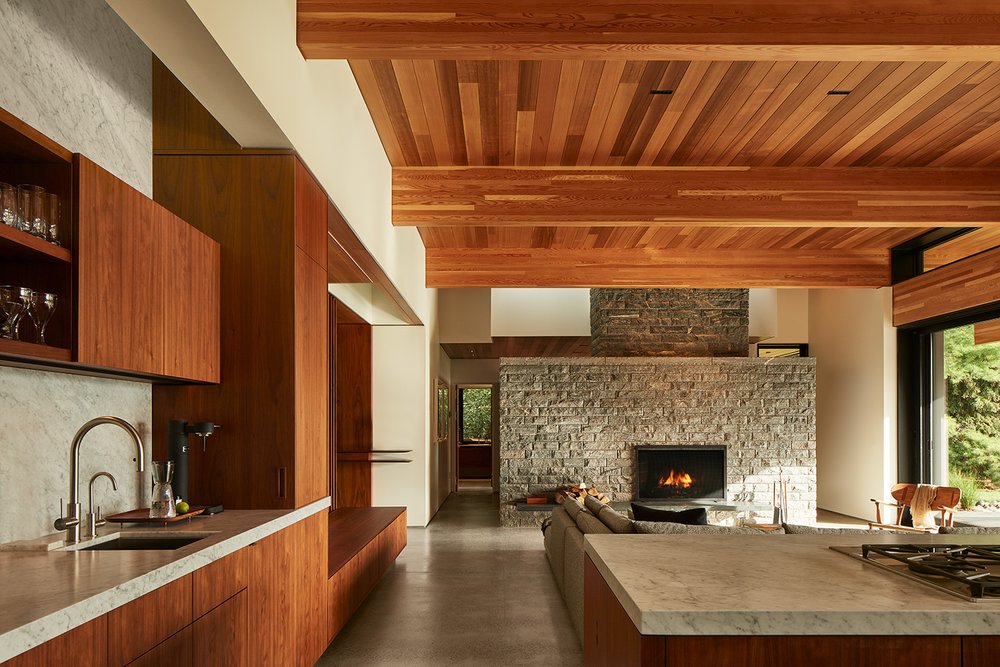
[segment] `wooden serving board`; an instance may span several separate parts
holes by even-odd
[[[168,518],[151,518],[149,515],[149,508],[137,509],[121,513],[110,515],[104,518],[109,522],[128,523],[171,523],[186,519],[189,519],[204,512],[204,507],[189,510],[186,514]]]

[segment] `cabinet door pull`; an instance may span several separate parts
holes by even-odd
[[[278,467],[278,498],[286,498],[287,484],[286,486],[287,471],[287,467]]]

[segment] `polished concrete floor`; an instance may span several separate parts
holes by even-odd
[[[408,530],[408,545],[392,568],[323,656],[317,665],[398,665],[407,667],[425,665],[534,665],[582,665],[582,651],[549,568],[543,548],[542,536],[538,528],[500,528],[494,496],[486,489],[470,489],[451,495],[427,528]]]

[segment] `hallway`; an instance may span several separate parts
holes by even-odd
[[[407,546],[395,564],[317,664],[322,666],[347,665],[527,665],[581,665],[582,652],[545,557],[541,532],[536,528],[500,528],[493,494],[484,490],[464,490],[449,497],[427,529],[410,528]]]

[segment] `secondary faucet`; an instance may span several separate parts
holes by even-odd
[[[128,422],[117,417],[109,416],[103,416],[88,421],[78,430],[72,442],[70,459],[71,473],[69,497],[66,509],[66,515],[56,519],[54,526],[58,530],[66,530],[66,542],[72,544],[80,542],[81,505],[79,501],[79,472],[80,448],[84,437],[95,427],[104,424],[109,424],[117,426],[124,430],[131,438],[136,448],[137,472],[144,472],[144,453],[142,439],[137,429]]]

